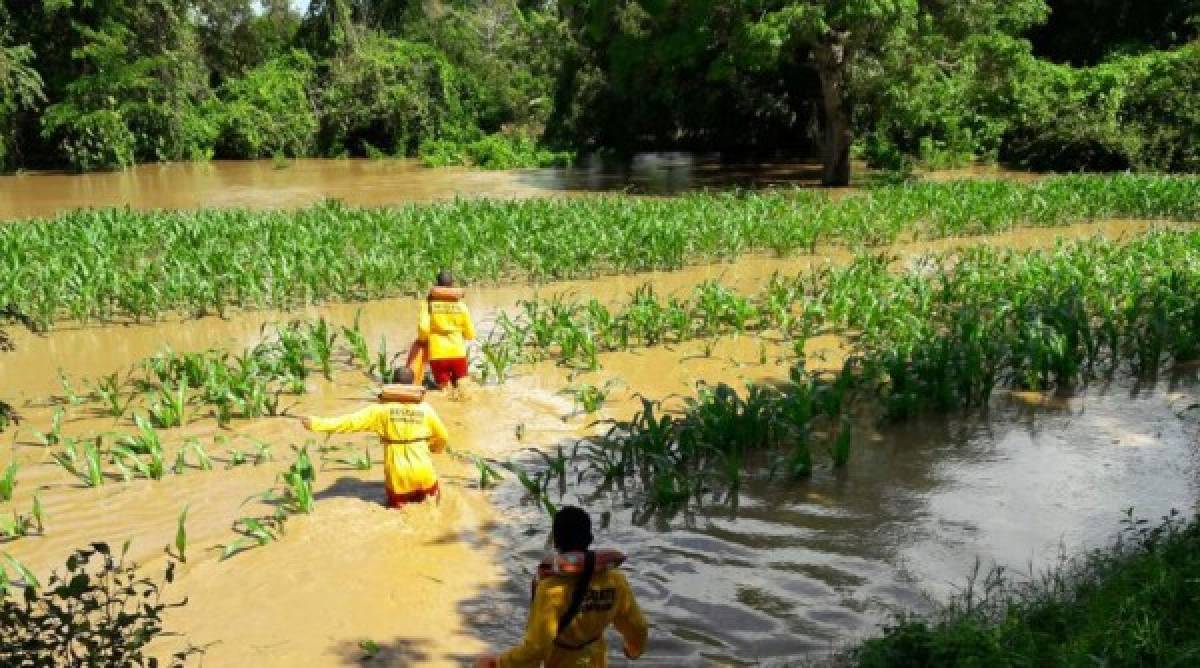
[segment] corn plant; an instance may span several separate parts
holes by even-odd
[[[239,449],[234,448],[228,451],[226,468],[229,469],[246,464],[247,462],[246,455]]]
[[[8,501],[12,499],[13,493],[16,486],[16,475],[19,468],[18,464],[15,459],[15,452],[14,459],[10,460],[6,466],[3,474],[0,478],[0,501]]]
[[[103,377],[96,383],[93,393],[104,403],[104,412],[108,415],[119,419],[124,416],[137,396],[133,393],[123,394],[125,384],[116,372]]]
[[[251,440],[255,448],[252,457],[252,461],[255,466],[259,466],[266,462],[274,460],[270,444],[252,439]]]
[[[296,450],[296,459],[287,471],[280,475],[284,488],[284,506],[290,513],[311,513],[315,505],[315,500],[312,489],[312,484],[315,480],[315,471],[306,445]]]
[[[585,383],[567,388],[561,392],[572,397],[574,404],[573,410],[577,412],[581,410],[586,414],[592,414],[597,412],[609,398],[613,388],[620,385],[620,380],[611,379],[603,385],[598,387],[589,383]]]
[[[59,370],[59,383],[63,390],[63,399],[68,405],[75,406],[81,405],[87,402],[88,397],[79,394],[75,390],[70,380],[63,371]]]
[[[556,511],[556,506],[551,501],[547,492],[547,486],[552,476],[537,474],[531,477],[525,469],[513,462],[506,462],[502,466],[514,474],[526,493],[535,503],[539,508],[552,517]]]
[[[151,449],[144,457],[126,446],[117,445],[111,450],[111,462],[127,483],[136,474],[146,479],[161,480],[167,470],[165,464],[162,448]]]
[[[307,323],[306,333],[310,352],[320,366],[324,377],[328,380],[332,380],[333,369],[332,362],[336,342],[337,334],[322,316],[314,323]]]
[[[362,452],[353,454],[346,456],[334,458],[331,461],[338,463],[356,470],[366,471],[372,469],[372,460],[370,454],[370,450],[368,445],[363,445]]]
[[[191,466],[206,471],[212,471],[212,462],[211,458],[199,440],[192,439],[187,442],[178,450],[173,468],[174,473],[179,474],[183,472],[184,468]]]
[[[50,431],[46,434],[35,430],[34,435],[41,445],[48,447],[62,443],[62,426],[65,413],[63,407],[57,407],[52,415]]]
[[[346,341],[349,348],[351,359],[364,369],[369,369],[371,365],[370,355],[365,338],[360,327],[360,321],[363,310],[359,309],[355,312],[355,317],[351,327],[342,327],[342,338]]]
[[[44,525],[45,517],[39,496],[35,494],[33,499],[31,512],[27,514],[19,513],[14,509],[12,513],[11,518],[0,516],[0,534],[9,539],[14,539],[31,535],[35,532],[39,535],[44,535],[45,531]]]
[[[502,480],[503,476],[499,472],[489,461],[477,455],[471,455],[471,460],[475,466],[479,476],[479,485],[480,489],[487,489],[494,485],[496,481]]]
[[[376,355],[376,362],[370,366],[368,373],[381,382],[385,382],[392,377],[397,361],[401,354],[397,353],[390,356],[388,355],[386,337],[381,336],[380,345]]]
[[[589,445],[584,454],[591,465],[602,477],[605,483],[624,477],[629,470],[629,466],[626,455],[626,451],[616,448],[604,443]]]
[[[225,560],[250,547],[256,546],[264,546],[278,539],[283,534],[283,520],[273,517],[263,518],[241,517],[234,522],[234,531],[242,536],[232,542],[221,547],[221,561]]]
[[[177,520],[177,527],[173,545],[174,549],[173,555],[169,546],[167,549],[168,554],[182,562],[186,562],[187,540],[186,523],[188,511],[188,506],[186,506],[181,510]]]
[[[60,452],[54,452],[51,456],[63,469],[80,480],[86,487],[100,487],[104,482],[103,464],[101,459],[102,445],[102,436],[98,436],[93,440],[82,442],[73,440],[65,444]]]
[[[29,590],[36,590],[42,586],[34,573],[22,563],[7,553],[3,553],[4,563],[0,563],[0,597],[5,596],[14,583],[10,575],[10,569],[12,574],[21,578],[19,585]]]
[[[494,340],[490,337],[479,347],[484,359],[480,369],[482,382],[486,384],[492,377],[499,384],[504,384],[507,380],[510,368],[517,362],[519,351],[505,339]]]
[[[169,428],[183,426],[187,421],[187,415],[186,411],[188,386],[185,382],[181,382],[177,385],[164,384],[155,395],[148,409],[150,422],[157,428]]]
[[[297,211],[73,211],[45,220],[15,221],[0,232],[0,257],[5,258],[5,283],[0,288],[0,302],[36,329],[46,329],[65,318],[104,320],[154,318],[169,310],[197,313],[223,312],[227,308],[289,308],[306,301],[372,299],[419,289],[449,253],[462,260],[457,268],[463,280],[556,279],[591,276],[602,271],[627,273],[680,267],[688,263],[731,259],[750,250],[810,249],[820,242],[859,246],[891,243],[899,239],[994,233],[1020,225],[1051,226],[1117,217],[1192,220],[1200,218],[1200,185],[1194,177],[1124,174],[1108,176],[1061,176],[1029,184],[978,181],[885,186],[835,199],[824,193],[693,194],[664,201],[610,197],[581,200],[488,202],[462,201],[380,209],[325,203]],[[380,237],[399,248],[426,248],[420,256],[380,253]],[[537,239],[538,243],[497,244],[495,239]],[[229,278],[229,257],[238,258],[238,277]],[[458,221],[455,234],[445,236],[446,220]],[[103,278],[104,290],[79,276]]]

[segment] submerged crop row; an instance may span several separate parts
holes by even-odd
[[[823,193],[800,191],[759,194],[700,194],[667,200],[606,197],[554,201],[470,201],[380,209],[354,209],[331,202],[300,211],[203,210],[196,212],[79,211],[53,218],[0,225],[0,314],[35,328],[50,328],[57,320],[98,321],[152,318],[175,311],[191,314],[223,313],[228,308],[290,307],[311,301],[370,299],[424,287],[438,268],[451,267],[466,281],[497,281],[515,277],[548,280],[617,272],[678,268],[689,262],[731,258],[749,250],[795,251],[821,243],[880,244],[902,239],[996,232],[1020,225],[1046,226],[1111,217],[1200,220],[1200,178],[1122,175],[1059,177],[1032,184],[980,181],[884,187],[835,200]]]
[[[1100,240],[1061,245],[1051,252],[1018,252],[979,248],[943,256],[902,275],[887,271],[885,262],[867,260],[816,275],[808,307],[819,312],[823,327],[846,334],[851,353],[839,372],[820,372],[807,369],[802,358],[792,371],[791,381],[778,388],[750,387],[744,395],[727,386],[702,389],[680,415],[662,412],[660,404],[647,401],[633,420],[618,423],[587,455],[603,478],[632,477],[642,482],[647,501],[656,506],[679,503],[706,492],[737,490],[747,458],[758,452],[775,458],[773,468],[801,477],[812,470],[813,446],[827,446],[836,467],[847,463],[854,425],[869,414],[897,421],[928,413],[987,409],[993,390],[1000,385],[1021,389],[1070,389],[1095,377],[1125,371],[1142,378],[1157,375],[1163,364],[1200,359],[1200,232],[1159,231],[1124,245]]]

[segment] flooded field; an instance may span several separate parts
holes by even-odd
[[[128,206],[137,209],[191,209],[203,207],[298,208],[332,197],[361,207],[457,198],[513,198],[542,197],[591,192],[623,192],[652,195],[669,195],[693,190],[789,186],[812,187],[820,184],[820,166],[808,163],[722,163],[714,156],[667,153],[640,155],[628,164],[614,165],[595,161],[575,168],[485,171],[462,168],[424,168],[417,160],[295,160],[279,166],[271,161],[219,161],[204,163],[147,164],[116,172],[76,174],[34,172],[0,177],[0,221],[52,215],[77,208]],[[974,177],[1034,178],[1028,174],[983,167],[930,174],[931,179]]]
[[[599,543],[629,551],[628,573],[655,627],[645,665],[769,665],[823,653],[871,632],[894,611],[922,610],[962,585],[978,560],[1022,571],[1049,566],[1061,552],[1102,544],[1117,530],[1126,507],[1147,518],[1195,507],[1200,495],[1196,373],[1183,370],[1151,388],[1114,383],[1062,397],[1006,392],[997,394],[988,419],[925,420],[884,430],[865,426],[849,466],[836,472],[821,464],[807,482],[773,479],[761,461],[733,505],[715,504],[675,514],[646,513],[635,498],[573,471],[552,496],[557,501],[582,502],[594,512]],[[376,665],[458,665],[480,650],[515,642],[524,624],[530,572],[545,546],[546,521],[509,474],[495,490],[480,490],[476,469],[453,452],[435,457],[446,489],[440,502],[394,512],[383,507],[379,446],[366,437],[335,437],[328,443],[352,447],[328,454],[316,475],[317,512],[293,518],[280,540],[221,561],[219,547],[236,539],[231,523],[268,505],[248,498],[271,486],[293,456],[288,446],[311,438],[291,416],[346,412],[366,402],[372,382],[360,371],[341,370],[331,382],[309,379],[306,395],[288,399],[284,417],[236,421],[223,430],[200,407],[189,425],[163,432],[169,447],[197,438],[214,457],[213,469],[84,489],[52,463],[34,431],[46,431],[56,410],[45,398],[64,394],[59,371],[82,393],[90,380],[124,369],[167,346],[183,352],[219,346],[237,351],[261,339],[263,323],[306,315],[263,312],[147,325],[64,328],[43,337],[13,329],[16,352],[0,354],[0,379],[24,421],[0,437],[22,465],[13,508],[27,508],[38,491],[47,516],[46,533],[0,544],[41,574],[59,566],[70,549],[94,540],[133,541],[132,558],[151,566],[161,563],[181,508],[188,507],[189,559],[172,591],[189,604],[170,613],[167,627],[208,648],[202,665],[311,666],[360,665],[363,639],[380,644]],[[697,383],[785,380],[792,351],[771,338],[723,338],[708,352],[700,341],[604,355],[604,371],[580,375],[547,362],[521,367],[505,386],[468,386],[464,395],[431,398],[451,432],[451,451],[536,465],[539,451],[571,447],[598,428],[562,392],[572,382],[617,382],[599,417],[627,418],[645,396],[691,395]],[[684,290],[712,276],[737,289],[758,289],[776,272],[795,273],[850,258],[843,250],[790,258],[747,257],[736,263],[545,286],[471,289],[467,299],[483,330],[520,299],[558,290],[617,300],[648,280],[662,293]],[[415,326],[416,300],[395,299],[354,305],[332,304],[307,311],[347,325],[361,308],[366,341],[403,349]],[[894,247],[902,265],[915,254],[973,243],[1042,248],[1063,237],[1121,237],[1146,231],[1148,222],[1112,222]],[[63,406],[63,436],[133,430],[129,420],[102,417],[93,404]],[[839,341],[817,338],[805,349],[811,359],[837,364]],[[237,465],[234,452],[250,452],[258,441],[271,444],[273,461]],[[335,460],[367,447],[376,465],[367,472]],[[161,652],[183,641],[167,638]]]

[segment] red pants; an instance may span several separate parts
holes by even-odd
[[[439,387],[445,387],[453,382],[456,387],[459,379],[467,377],[468,373],[468,361],[466,357],[448,359],[430,360],[429,365],[435,381]]]
[[[440,494],[439,484],[435,483],[431,488],[402,494],[396,494],[387,489],[388,503],[391,508],[399,508],[409,503],[419,503],[431,498],[437,498]]]

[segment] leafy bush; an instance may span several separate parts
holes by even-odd
[[[1056,171],[1140,169],[1154,171],[1195,171],[1200,165],[1200,44],[1174,50],[1119,57],[1092,67],[1077,68],[1036,59],[1024,39],[1003,35],[972,39],[950,50],[938,41],[920,41],[914,48],[944,52],[940,58],[916,58],[901,49],[860,84],[863,105],[856,120],[863,138],[858,148],[870,165],[900,172],[916,161],[932,168],[956,166],[973,159],[1000,160],[1025,168]]]
[[[466,165],[497,170],[523,168],[568,166],[574,161],[574,153],[566,151],[553,151],[539,146],[534,139],[523,136],[509,136],[501,134],[492,134],[467,143],[450,140],[435,140],[421,143],[420,154],[425,165],[431,167]]]
[[[1140,167],[1185,172],[1200,172],[1200,42],[1176,51],[1145,58],[1145,69],[1126,107],[1126,115],[1130,121],[1140,127],[1142,142],[1138,163]]]
[[[77,550],[66,560],[66,573],[52,575],[44,588],[38,587],[26,571],[23,597],[19,598],[4,590],[0,594],[0,666],[158,666],[158,660],[145,654],[146,647],[164,632],[162,613],[185,603],[163,603],[162,598],[163,587],[173,581],[175,562],[169,560],[162,578],[157,580],[140,575],[134,565],[125,563],[125,551],[116,557],[106,543],[93,543],[90,547]],[[199,652],[197,648],[190,647],[173,655],[172,666],[182,666],[189,655]]]
[[[445,138],[462,139],[478,133],[463,106],[464,85],[456,70],[439,51],[429,46],[376,35],[367,35],[356,49],[331,61],[328,82],[321,96],[321,127],[323,149],[332,154],[363,153],[367,144],[390,154],[414,154],[421,142]]]
[[[1040,62],[1028,70],[1029,84],[1006,136],[1001,157],[1023,167],[1063,171],[1084,169],[1099,170],[1135,169],[1191,171],[1200,167],[1200,44],[1169,52],[1151,52],[1143,55],[1119,58],[1090,68],[1077,68]]]
[[[58,137],[58,146],[67,162],[78,171],[121,168],[135,163],[136,140],[120,112],[112,109],[102,109],[86,112],[73,105],[61,103],[49,108],[42,120],[44,135]]]
[[[270,61],[246,73],[244,77],[227,81],[220,90],[221,102],[216,106],[220,135],[216,151],[221,157],[240,158],[261,158],[276,155],[299,157],[311,154],[315,147],[319,124],[308,92],[313,88],[315,64],[312,58],[304,52],[294,51],[288,55]]]

